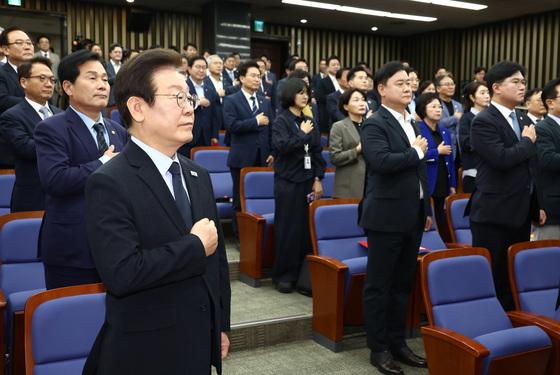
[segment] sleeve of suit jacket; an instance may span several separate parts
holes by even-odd
[[[543,123],[536,126],[537,136],[537,141],[536,141],[539,166],[540,169],[549,171],[556,172],[560,171],[560,154],[556,151],[556,147],[553,136],[547,126]]]
[[[243,119],[239,119],[238,110],[236,107],[236,101],[231,97],[224,98],[223,111],[224,126],[229,132],[236,133],[258,131],[258,124],[256,119],[253,115],[249,118]]]
[[[9,85],[7,81],[8,79],[3,72],[0,71],[0,113],[2,113],[8,109],[22,101],[24,97],[15,96],[10,94]]]
[[[36,160],[35,142],[31,133],[26,128],[24,124],[10,113],[4,113],[0,118],[0,132],[5,140],[11,145],[16,155],[20,158],[26,160]]]

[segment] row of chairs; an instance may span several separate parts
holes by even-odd
[[[10,212],[11,202],[11,198],[14,185],[15,181],[15,170],[11,169],[0,169],[0,215],[4,215]]]

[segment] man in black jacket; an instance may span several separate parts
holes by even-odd
[[[406,110],[412,96],[408,74],[400,62],[389,62],[376,72],[374,83],[382,101],[382,106],[363,124],[361,134],[362,151],[367,170],[366,191],[361,205],[360,224],[366,231],[369,246],[368,261],[364,290],[364,313],[368,343],[371,353],[370,362],[384,374],[403,374],[401,368],[393,360],[417,367],[426,367],[426,361],[412,352],[405,343],[405,323],[406,303],[414,284],[418,250],[424,229],[431,227],[431,222],[425,158],[427,140],[421,137],[419,128],[413,122],[412,117]]]

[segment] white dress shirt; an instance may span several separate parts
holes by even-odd
[[[189,79],[190,80],[194,87],[196,92],[196,94],[198,97],[199,98],[203,98],[205,97],[204,90],[204,84],[203,80],[200,84],[198,84],[189,76],[188,80]]]
[[[328,76],[331,80],[335,88],[335,91],[337,91],[341,89],[335,76],[329,74]]]
[[[111,58],[110,60],[110,64],[111,63],[114,69],[116,75],[120,69],[120,68],[122,65],[122,63],[118,63],[114,62]]]
[[[51,117],[53,114],[48,105],[48,102],[46,102],[43,105],[36,102],[35,102],[27,97],[25,97],[25,99],[32,107],[37,113],[41,119],[45,120],[45,116],[40,111],[43,107],[47,108],[47,109],[50,114]]]
[[[538,122],[542,121],[543,117],[539,118],[538,118],[530,113],[527,113],[527,115],[533,123],[534,124],[536,125]]]
[[[491,104],[495,106],[503,116],[506,120],[514,132],[515,133],[517,134],[517,132],[514,128],[513,122],[510,116],[512,112],[516,113],[514,109],[510,109],[502,105],[495,102],[496,101],[491,101]],[[519,131],[521,132],[521,128]]]
[[[79,111],[70,105],[69,107],[79,116],[87,128],[91,135],[97,147],[99,147],[97,140],[97,133],[93,126],[97,123],[101,123],[103,126],[103,133],[107,146],[111,145],[106,125],[103,118],[102,114],[100,112],[98,119],[94,120],[89,117],[83,113]],[[103,164],[110,160],[110,157],[106,155],[102,155],[99,159]]]

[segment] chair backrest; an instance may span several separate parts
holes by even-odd
[[[558,295],[560,279],[560,241],[535,241],[516,244],[510,247],[508,257],[510,280],[517,310],[520,310],[546,316],[554,319],[556,314],[556,303]]]
[[[105,291],[102,284],[89,284],[46,291],[32,296],[28,300],[25,309],[25,359],[27,375],[81,375],[84,364],[101,327],[105,319]]]
[[[274,213],[275,208],[274,197],[274,173],[272,168],[262,167],[251,167],[247,168],[242,168],[240,175],[240,188],[241,210],[244,212],[252,212],[260,215]]]
[[[224,130],[220,130],[218,134],[218,145],[221,146],[226,146],[225,141],[225,132]]]
[[[40,289],[45,287],[43,265],[41,261],[38,257],[38,241],[43,212],[39,212],[21,213],[10,214],[3,217],[8,220],[0,224],[0,287],[5,295],[25,290]]]
[[[320,140],[322,148],[323,147],[328,147],[328,143],[329,137],[328,133],[322,133],[321,136]]]
[[[314,201],[310,207],[310,228],[314,254],[316,255],[332,257],[342,261],[348,259],[366,256],[367,252],[358,242],[367,240],[363,230],[358,224],[358,206],[359,200],[355,199],[337,199],[335,200],[324,200]]]
[[[469,245],[472,244],[472,237],[469,217],[464,215],[465,208],[470,198],[470,194],[456,194],[446,197],[446,210],[447,220],[452,242],[465,244]]]
[[[492,275],[489,251],[483,248],[462,248],[429,253],[421,259],[421,268],[422,286],[430,325],[447,328],[472,338],[495,331],[512,328],[511,323],[496,296]]]
[[[324,148],[321,153],[326,163],[326,168],[335,168],[335,166],[330,160],[330,151],[328,148]]]
[[[323,194],[322,198],[326,198],[325,199],[334,197],[333,196],[334,190],[334,182],[335,174],[334,169],[330,168],[328,168],[325,172],[324,177],[322,182],[323,190]]]
[[[432,221],[432,225],[428,231],[424,231],[423,234],[420,246],[430,251],[446,249],[447,247],[443,241],[438,231],[437,232],[435,221]]]
[[[227,160],[229,153],[229,147],[224,147],[213,146],[209,147],[196,147],[191,150],[191,159],[209,171],[215,198],[227,198],[232,197],[233,184],[230,169],[227,165]]]
[[[122,125],[122,123],[118,109],[113,109],[110,114],[110,119]]]
[[[15,174],[5,173],[7,174],[0,174],[0,215],[6,214],[10,212],[10,206],[12,193],[15,181]]]

